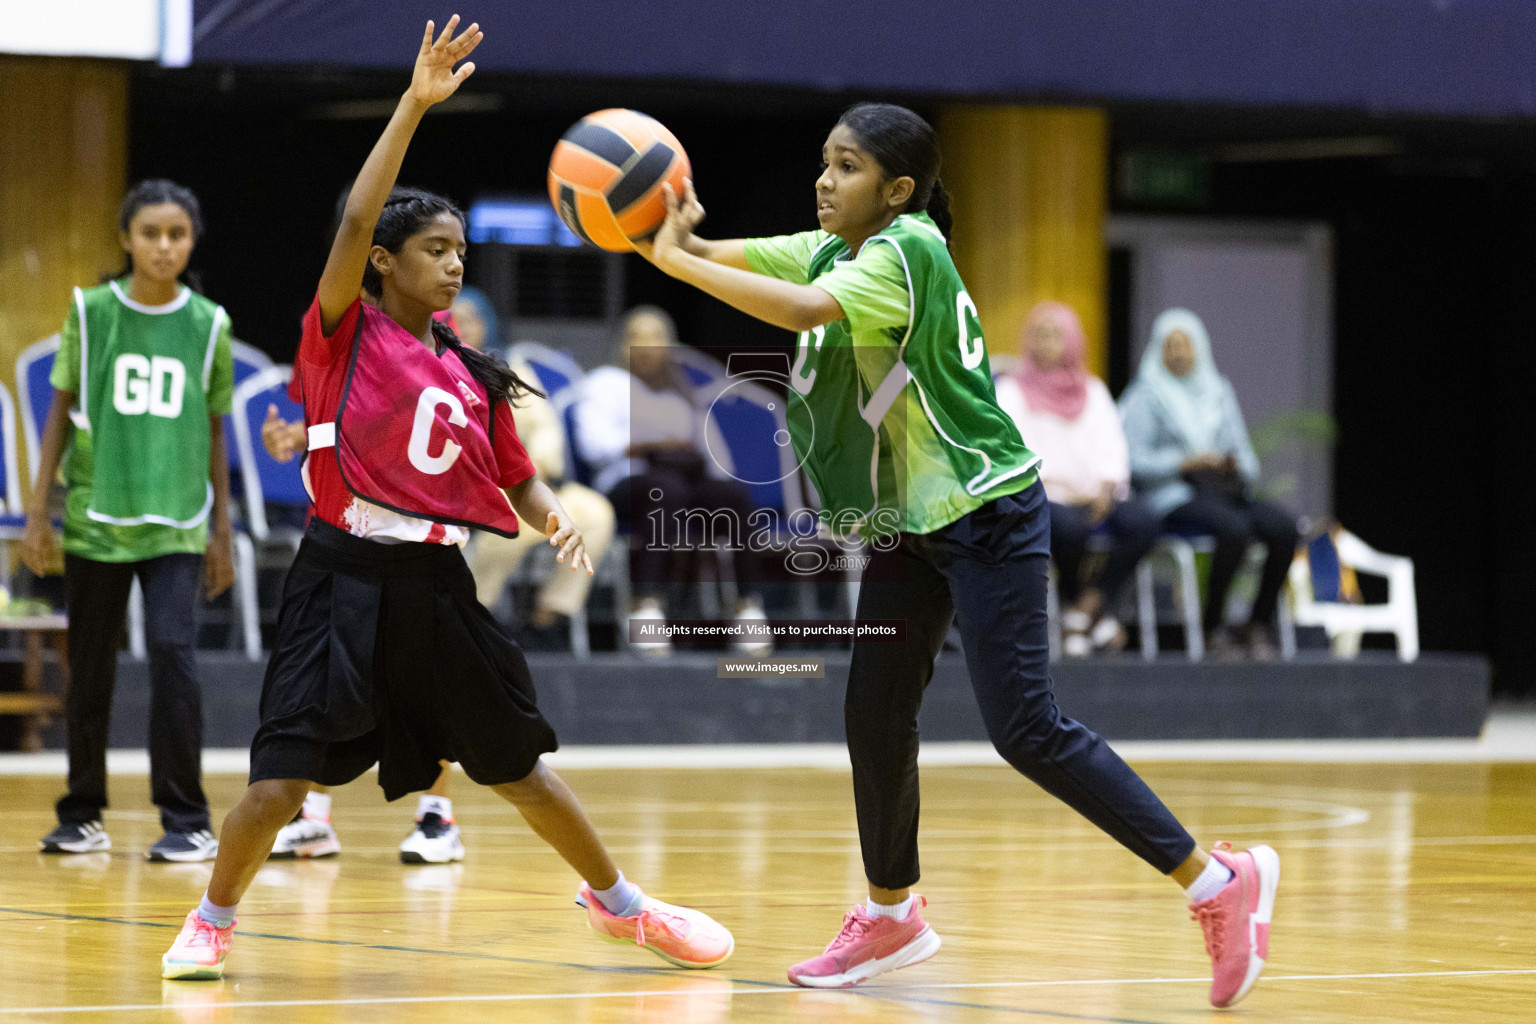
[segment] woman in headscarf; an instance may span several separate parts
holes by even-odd
[[[997,381],[997,402],[1013,418],[1028,446],[1042,458],[1040,473],[1051,507],[1051,551],[1063,604],[1064,654],[1074,657],[1086,656],[1095,648],[1123,648],[1124,632],[1114,615],[1116,604],[1137,563],[1154,544],[1161,524],[1144,500],[1129,493],[1130,468],[1125,435],[1113,400],[1105,384],[1085,368],[1086,337],[1076,312],[1059,302],[1040,302],[1030,311],[1023,332],[1020,370]],[[1111,537],[1111,550],[1102,570],[1090,579],[1083,579],[1082,566],[1090,535],[1102,525]]]
[[[578,453],[592,468],[593,486],[608,497],[619,515],[630,522],[632,619],[664,625],[663,585],[671,580],[672,553],[683,544],[710,550],[710,537],[679,539],[678,532],[702,510],[706,533],[715,535],[720,519],[728,517],[739,525],[742,540],[755,505],[750,492],[740,481],[710,474],[704,446],[705,419],[692,388],[671,350],[679,344],[672,316],[654,305],[639,305],[628,311],[623,321],[613,365],[597,367],[579,384],[573,414],[574,440]],[[745,543],[730,543],[740,596],[734,618],[743,627],[766,625],[768,620],[757,591],[763,578],[762,554]],[[739,640],[733,645],[742,654],[759,655],[770,652],[771,643]],[[668,641],[633,643],[639,654],[664,655],[671,649]]]
[[[1232,387],[1216,370],[1205,325],[1193,312],[1178,308],[1165,311],[1155,322],[1136,379],[1119,402],[1129,446],[1132,479],[1171,532],[1213,536],[1216,546],[1203,615],[1209,650],[1219,654],[1245,645],[1258,657],[1274,656],[1273,626],[1278,596],[1299,539],[1294,515],[1274,504],[1253,499],[1251,490],[1259,475],[1259,465]],[[1234,633],[1224,627],[1224,616],[1230,584],[1250,543],[1263,543],[1268,551],[1249,622]]]

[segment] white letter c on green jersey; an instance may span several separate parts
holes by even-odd
[[[450,409],[448,420],[451,425],[463,427],[469,422],[459,398],[437,387],[428,387],[420,394],[407,451],[408,459],[415,468],[427,475],[441,475],[450,469],[461,453],[462,448],[450,439],[445,440],[442,451],[436,456],[428,455],[428,448],[432,427],[436,419],[436,409],[441,404]]]
[[[814,337],[814,349],[818,355],[825,339],[826,325],[819,325],[811,330],[799,333],[797,358],[791,373],[791,382],[797,392],[803,395],[811,392],[816,376],[816,371],[813,367],[808,374],[804,372],[810,355],[812,337]]]
[[[955,296],[955,317],[960,323],[960,360],[967,370],[973,370],[982,364],[982,360],[986,355],[986,339],[982,337],[982,314],[975,312],[975,302],[971,302],[971,292],[958,292]],[[971,321],[975,321],[975,335],[971,336]],[[972,318],[966,319],[967,312]]]
[[[980,330],[978,310],[967,291],[961,289],[956,296],[959,348],[963,364],[966,369],[974,369],[980,366],[985,356],[985,342]],[[970,324],[973,320],[977,326],[975,334],[971,335]]]

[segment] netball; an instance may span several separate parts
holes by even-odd
[[[679,195],[691,171],[688,157],[674,135],[663,124],[638,111],[614,107],[589,114],[570,128],[555,146],[548,169],[548,188],[552,204],[567,226],[585,241],[609,251],[630,251],[634,240],[646,237],[658,228],[666,215],[662,186],[669,183]]]

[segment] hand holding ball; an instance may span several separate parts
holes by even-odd
[[[669,183],[677,196],[684,195],[684,181],[692,174],[687,156],[671,131],[652,118],[633,110],[614,108],[592,113],[571,127],[558,142],[550,160],[548,182],[551,201],[562,220],[578,237],[605,250],[621,252],[633,250],[633,241],[652,235],[667,217],[663,186]]]

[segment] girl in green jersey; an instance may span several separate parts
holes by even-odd
[[[869,901],[851,912],[823,954],[789,968],[790,981],[813,987],[843,987],[929,958],[941,943],[919,914],[918,817],[917,714],[950,621],[957,618],[969,672],[990,737],[1006,761],[1186,889],[1213,962],[1212,1002],[1228,1006],[1248,992],[1264,963],[1279,862],[1271,849],[1202,851],[1165,806],[1100,737],[1058,711],[1048,671],[1046,596],[1050,515],[1033,456],[996,402],[977,312],[948,254],[949,213],[936,134],[922,118],[900,106],[861,103],[844,113],[825,141],[815,192],[820,230],[773,238],[708,242],[692,233],[705,214],[689,181],[681,198],[668,191],[668,219],[640,252],[664,271],[760,319],[800,333],[789,398],[791,438],[834,523],[858,522],[875,542],[856,610],[858,620],[904,619],[901,642],[855,641],[844,713]]]
[[[55,551],[47,497],[62,457],[67,488],[63,539],[72,677],[66,700],[70,789],[57,805],[59,825],[39,843],[44,853],[75,854],[111,848],[100,814],[107,804],[106,747],[119,637],[133,578],[143,587],[151,689],[150,727],[151,789],[165,833],[146,853],[151,861],[210,860],[218,850],[200,780],[202,717],[195,658],[195,614],[200,587],[214,597],[232,584],[228,467],[221,418],[231,410],[234,372],[230,323],[224,309],[181,282],[202,227],[199,203],[190,190],[165,180],[147,180],[129,190],[118,218],[127,265],[121,276],[95,288],[75,289],[51,375],[54,396],[43,433],[22,553],[24,562],[40,576],[50,570]]]

